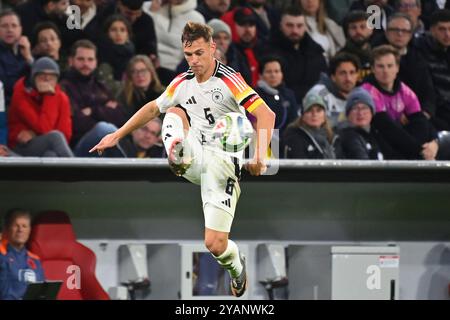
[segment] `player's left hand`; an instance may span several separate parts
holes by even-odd
[[[267,167],[264,161],[254,159],[250,162],[249,162],[245,165],[245,169],[250,172],[250,174],[255,176],[259,176],[265,173],[267,169]]]

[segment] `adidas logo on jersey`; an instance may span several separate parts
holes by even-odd
[[[231,203],[230,199],[227,199],[227,200],[220,202],[226,206],[229,206],[227,207],[231,208]]]
[[[186,103],[187,105],[196,104],[198,103],[196,101],[193,95]]]

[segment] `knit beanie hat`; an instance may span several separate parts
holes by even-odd
[[[372,114],[375,114],[375,104],[373,99],[369,93],[369,92],[359,86],[352,91],[347,99],[346,108],[345,106],[346,114],[347,116],[351,110],[357,103],[361,103],[366,105],[371,108]]]
[[[220,32],[224,32],[228,34],[231,38],[231,30],[229,26],[223,21],[219,19],[211,19],[208,23],[208,24],[213,30],[213,37],[217,35]]]
[[[33,63],[31,71],[31,78],[34,82],[34,79],[37,74],[45,71],[47,73],[52,73],[58,76],[58,78],[60,74],[60,70],[58,64],[52,59],[48,57],[41,57]]]
[[[303,112],[301,113],[304,113],[308,111],[309,109],[315,105],[318,105],[322,107],[326,110],[327,108],[326,104],[324,100],[321,96],[314,92],[308,92],[303,100]]]

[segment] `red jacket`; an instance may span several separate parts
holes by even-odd
[[[22,130],[31,130],[37,135],[45,134],[53,130],[58,130],[63,133],[69,143],[72,133],[71,109],[69,99],[65,93],[61,90],[58,84],[55,89],[55,94],[40,94],[34,89],[25,88],[25,78],[21,78],[15,85],[10,107],[8,113],[8,143],[11,148],[15,147],[17,143],[17,137]]]

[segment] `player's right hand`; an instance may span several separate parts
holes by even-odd
[[[119,139],[115,133],[111,133],[111,134],[106,135],[97,145],[92,148],[89,152],[90,153],[97,151],[98,155],[102,155],[105,149],[113,147],[118,143]]]

